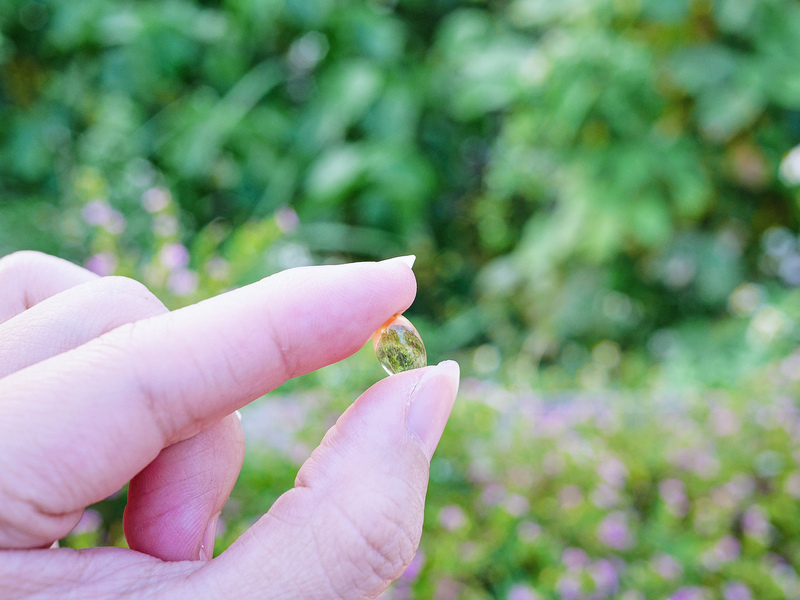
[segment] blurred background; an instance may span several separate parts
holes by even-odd
[[[408,314],[426,341],[430,362],[456,357],[465,376],[458,405],[433,464],[425,532],[418,558],[384,598],[489,599],[745,600],[800,597],[800,416],[796,401],[800,369],[800,4],[795,0],[578,0],[302,2],[298,0],[4,1],[0,7],[0,254],[32,248],[70,259],[98,273],[137,277],[174,309],[290,267],[415,255],[419,294]],[[216,551],[223,550],[292,483],[296,470],[343,408],[383,373],[370,347],[346,361],[295,381],[244,410],[249,449],[243,474],[224,513]],[[68,545],[125,544],[119,525],[125,491],[89,510]]]

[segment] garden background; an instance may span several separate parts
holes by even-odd
[[[464,375],[460,398],[433,463],[425,529],[418,557],[385,598],[483,599],[763,600],[800,597],[800,350],[800,4],[795,0],[375,0],[367,2],[279,0],[43,0],[0,3],[0,254],[31,248],[68,258],[97,272],[136,277],[174,309],[293,266],[417,255],[418,298],[408,313],[428,345],[430,362],[456,357]],[[343,408],[383,373],[369,347],[343,362],[292,382],[243,410],[249,449],[242,475],[222,517],[216,552],[221,551],[291,485],[297,468]],[[125,491],[89,510],[67,545],[123,544],[120,521]]]

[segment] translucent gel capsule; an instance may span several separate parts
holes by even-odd
[[[419,334],[409,320],[400,315],[394,315],[375,332],[372,339],[376,354],[385,371],[391,375],[403,371],[426,366],[427,362],[426,350]]]

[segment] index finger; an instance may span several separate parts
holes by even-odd
[[[288,270],[251,285],[177,311],[121,327],[71,351],[32,366],[0,380],[0,459],[5,462],[0,469],[0,547],[30,547],[32,531],[39,545],[67,533],[82,508],[116,491],[157,456],[162,448],[189,437],[291,378],[343,359],[358,350],[391,314],[404,311],[412,301],[417,287],[411,269],[400,261],[386,261]]]

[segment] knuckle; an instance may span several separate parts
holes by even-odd
[[[142,342],[148,338],[146,324],[141,321],[132,321],[123,324],[109,332],[93,340],[87,348],[87,354],[99,357],[107,369],[116,369],[119,374],[119,380],[123,381],[135,391],[134,395],[144,414],[150,418],[154,427],[166,444],[171,434],[176,428],[174,411],[176,402],[162,402],[163,393],[156,389],[148,372],[144,371],[135,357],[148,352],[146,345]]]
[[[18,271],[30,269],[36,264],[49,259],[49,256],[37,251],[22,250],[0,257],[0,277],[5,277]]]
[[[134,312],[151,315],[167,312],[166,306],[143,284],[133,279],[122,276],[109,276],[98,281],[98,285],[102,285],[107,293],[112,294],[112,302],[121,303]]]

